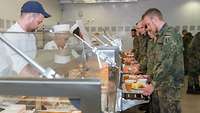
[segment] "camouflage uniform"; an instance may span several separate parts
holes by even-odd
[[[134,37],[133,44],[133,50],[136,60],[138,59],[139,53],[139,37]]]
[[[139,50],[138,61],[141,66],[141,71],[145,74],[146,74],[147,68],[147,46],[149,38],[147,35],[142,35],[139,39]]]
[[[188,54],[189,56],[188,49],[189,45],[193,37],[191,33],[187,32],[189,33],[186,33],[183,37],[183,45],[184,49],[183,53],[184,57],[184,63],[185,75],[187,75],[188,66],[189,64],[188,65],[189,61],[188,63],[189,59],[189,58]]]
[[[176,33],[174,28],[170,27],[169,27],[166,23],[158,33],[157,40],[153,41],[153,40],[149,41],[148,44],[147,57],[148,55],[147,72],[148,74],[152,75],[152,82],[154,86],[154,91],[152,95],[151,108],[153,109],[149,110],[153,113],[179,113],[181,112],[180,101],[180,89],[183,83],[184,76],[183,57],[183,47],[182,40],[181,36],[177,33]]]
[[[190,58],[187,60],[189,60],[188,73],[189,77],[188,75],[188,90],[196,91],[194,93],[198,91],[200,93],[199,79],[200,71],[200,32],[198,32],[194,37],[192,41],[191,42],[190,47],[189,45],[189,50],[188,50]]]
[[[141,66],[141,71],[145,74],[146,74],[147,66],[147,46],[149,37],[146,35],[142,35],[137,37],[134,39],[134,46],[133,50],[134,48],[134,54],[135,52],[136,59],[139,63]]]

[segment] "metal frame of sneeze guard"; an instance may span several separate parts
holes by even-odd
[[[48,79],[0,79],[0,95],[19,96],[38,96],[63,97],[67,97],[73,99],[73,98],[80,99],[80,108],[82,112],[83,113],[101,113],[101,86],[100,81],[96,80],[82,80],[68,80],[54,79],[56,80]]]
[[[119,67],[121,64],[119,56],[119,52],[120,52],[118,47],[114,46],[103,46],[96,48],[99,49],[97,50],[103,53],[107,56],[113,61],[111,62],[115,62],[117,64],[113,67]],[[120,76],[118,76],[119,74],[118,70],[116,73],[115,71],[115,74],[111,74],[109,76],[109,81],[114,83],[115,84],[115,88],[116,88],[114,93],[110,93],[112,94],[107,96],[109,97],[109,96],[115,101],[108,106],[113,106],[113,108],[111,108],[111,111],[113,111],[117,112],[118,110],[118,92],[117,90],[120,84]],[[117,73],[117,76],[116,74]]]
[[[98,50],[97,48],[92,46],[90,42],[89,38],[87,34],[87,32],[84,28],[84,26],[81,20],[77,20],[76,23],[77,24],[75,24],[70,28],[70,32],[78,39],[83,43],[89,47],[92,51],[94,53],[97,55],[98,59],[100,58],[101,59],[113,67],[117,66],[116,65],[116,62],[115,62],[108,56],[103,52]],[[84,32],[85,35],[83,35],[82,36],[82,32]],[[101,60],[98,60],[99,64],[101,64],[100,61]]]
[[[98,59],[102,59],[105,62],[111,67],[114,67],[118,69],[120,68],[119,50],[119,47],[115,46],[110,46],[96,47],[92,47],[92,45],[90,44],[80,36],[78,34],[74,33],[74,30],[72,29],[76,28],[76,30],[79,26],[75,24],[71,29],[70,32],[77,38],[91,49],[93,53],[95,53],[97,56],[98,61],[99,65],[101,65],[101,61]],[[112,112],[115,111],[115,112],[117,111],[116,106],[118,102],[116,101],[118,100],[117,97],[117,88],[119,87],[119,83],[120,79],[119,72],[118,72],[117,76],[110,76],[109,74],[109,80],[115,84],[114,95],[109,95],[107,96],[111,97],[114,103],[112,103],[109,105],[107,106],[113,106],[110,111],[109,109],[108,112]]]
[[[93,52],[97,55],[97,57],[101,58],[101,59],[113,67],[117,66],[115,61],[114,61],[108,56],[103,52],[101,51],[99,51],[99,49],[95,47],[93,47],[85,41],[78,36],[79,35],[73,34],[74,36],[80,40],[90,48],[91,48]]]

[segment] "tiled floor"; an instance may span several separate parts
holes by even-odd
[[[187,89],[187,78],[185,81],[186,86],[185,84],[185,88],[184,88],[182,93],[183,93],[182,107],[182,111],[184,111],[181,113],[200,113],[200,94],[198,95],[191,94],[187,94],[185,93]]]
[[[182,103],[182,113],[200,113],[200,95],[192,95],[186,94],[187,84],[187,77],[185,80],[185,86],[182,92],[183,96],[183,99],[181,105]],[[121,113],[144,113],[144,112],[137,110],[137,108],[134,108],[132,109]]]

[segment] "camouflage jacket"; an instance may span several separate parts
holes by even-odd
[[[200,75],[200,32],[198,32],[194,37],[189,46],[189,52],[188,50],[189,56],[189,60],[188,58],[189,62],[189,68],[188,66],[189,70],[188,68],[189,75],[193,75],[193,76],[195,75],[196,76]]]
[[[135,55],[136,60],[140,63],[138,64],[141,64],[141,68],[143,73],[146,73],[147,57],[147,51],[148,39],[149,41],[148,36],[144,35],[140,36],[138,36],[134,39],[133,44],[133,51]]]
[[[144,36],[139,37],[139,53],[138,51],[139,55],[138,53],[138,59],[137,59],[139,63],[141,66],[141,71],[145,74],[146,74],[147,66],[147,48],[148,44],[147,46],[149,38],[147,35],[142,35]]]
[[[138,59],[139,53],[139,37],[135,37],[133,40],[133,50],[136,60]]]
[[[188,48],[190,44],[193,37],[191,33],[191,36],[188,32],[183,38],[183,45],[184,49],[183,54],[185,58],[188,54]]]
[[[183,44],[181,36],[177,33],[176,33],[175,29],[165,24],[159,32],[158,31],[157,39],[156,41],[152,41],[152,40],[148,42],[148,46],[147,55],[148,59],[146,60],[148,61],[147,66],[147,73],[151,75],[152,77],[153,82],[155,86],[154,87],[156,88],[165,86],[172,87],[179,87],[183,82],[184,76],[184,72],[183,53]]]

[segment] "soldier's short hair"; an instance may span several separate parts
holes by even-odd
[[[149,16],[152,17],[156,16],[157,17],[161,20],[163,20],[163,16],[160,10],[156,8],[152,8],[148,9],[142,16],[142,18],[143,20],[145,16]]]
[[[130,30],[133,32],[136,32],[136,29],[134,28]]]
[[[187,33],[188,32],[185,28],[184,30],[183,28],[182,33]]]

